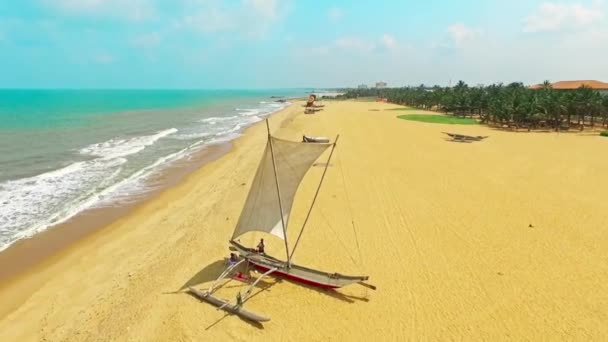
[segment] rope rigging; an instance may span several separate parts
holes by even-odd
[[[343,247],[345,248],[349,255],[349,257],[353,262],[359,269],[359,271],[362,271],[364,267],[364,261],[361,250],[355,224],[353,212],[347,187],[342,162],[341,154],[339,150],[335,152],[336,156],[336,162],[339,166],[340,173],[342,182],[342,186],[344,190],[345,195],[350,218],[351,218],[351,226],[353,230],[357,251],[358,257],[358,262],[354,260],[354,259],[350,253],[350,249],[347,248],[336,232],[331,226],[326,218],[323,214],[321,209],[319,210],[326,224],[338,238]],[[322,130],[327,131],[328,126],[324,124],[325,120],[321,120],[321,124],[324,129]],[[326,167],[327,169],[329,166],[329,162]]]
[[[335,140],[332,146],[329,156],[318,186],[312,201],[301,229],[294,246],[292,250],[292,257],[297,247],[303,232],[310,217],[313,208],[319,193],[324,180],[328,168],[338,140],[339,138],[339,134]]]
[[[336,239],[348,254],[349,258],[357,268],[361,271],[364,267],[363,259],[355,224],[354,219],[353,211],[350,204],[350,199],[347,188],[342,163],[339,152],[336,152],[337,165],[338,163],[341,176],[342,183],[342,187],[346,198],[348,213],[351,219],[351,226],[353,230],[357,252],[356,258],[351,252],[353,248],[348,248],[346,243],[340,238],[340,234],[335,230],[327,218],[323,211],[321,206],[318,211],[321,215],[323,222],[332,232],[335,235]]]
[[[338,155],[339,161],[339,166],[344,190],[348,209],[351,220],[351,224],[353,231],[357,248],[358,254],[359,259],[361,263],[359,266],[364,266],[363,263],[364,259],[363,259],[359,242],[357,231],[355,225],[354,217],[348,192],[345,179],[344,172],[342,165],[342,160]]]

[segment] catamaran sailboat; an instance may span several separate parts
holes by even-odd
[[[232,250],[238,252],[241,259],[226,269],[206,292],[192,287],[188,289],[198,297],[227,311],[256,322],[263,322],[271,319],[243,308],[243,304],[261,279],[269,275],[283,277],[297,283],[327,289],[334,289],[353,284],[357,284],[375,290],[375,286],[366,283],[368,276],[351,276],[333,272],[325,272],[293,264],[291,261],[318,195],[337,142],[339,135],[333,143],[314,143],[294,142],[272,137],[267,121],[268,134],[267,144],[244,206],[230,242]],[[331,146],[331,151],[308,213],[294,245],[291,250],[287,238],[288,221],[299,184],[318,158]],[[263,273],[252,283],[242,296],[240,291],[234,303],[212,296],[220,282],[244,262],[248,263]],[[263,232],[274,235],[284,241],[286,256],[286,260],[281,260],[243,245],[237,240],[241,235],[253,231]]]

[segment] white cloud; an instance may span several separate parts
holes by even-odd
[[[231,16],[227,13],[218,9],[209,9],[209,10],[196,13],[192,15],[187,15],[182,18],[181,25],[199,30],[205,33],[223,32],[235,30],[238,26],[239,19]]]
[[[83,15],[99,17],[106,17],[132,20],[136,21],[148,19],[155,15],[155,8],[152,0],[43,0],[48,6],[64,13],[72,15]]]
[[[136,37],[132,40],[132,44],[137,47],[144,48],[151,48],[156,46],[161,42],[162,38],[161,34],[157,32],[150,32],[152,33],[148,33],[140,35]]]
[[[189,0],[183,8],[184,13],[176,22],[176,28],[189,28],[197,30],[204,33],[218,33],[222,32],[243,34],[246,36],[259,38],[265,35],[272,26],[284,18],[289,13],[289,2],[274,0],[243,0],[237,3],[214,0],[198,0],[200,1]]]
[[[335,45],[340,48],[346,49],[350,49],[355,50],[359,52],[370,52],[375,48],[375,44],[367,41],[363,39],[356,37],[341,37],[335,40]]]
[[[520,81],[527,84],[538,83],[548,79],[554,81],[572,79],[593,79],[608,80],[608,71],[605,67],[604,57],[608,52],[608,28],[604,25],[594,25],[593,30],[574,31],[567,34],[522,36],[517,34],[505,35],[501,31],[478,34],[472,39],[466,40],[466,49],[453,44],[436,44],[427,56],[436,68],[428,69],[429,77],[439,78],[443,74],[443,83],[450,79],[454,80],[463,79],[470,84],[500,82],[506,83]],[[581,63],[581,56],[584,56],[585,63]]]
[[[328,47],[324,46],[317,46],[319,47],[314,47],[310,48],[310,49],[313,54],[317,54],[323,56],[325,56],[329,54],[330,53],[330,49]]]
[[[391,35],[386,33],[376,39],[368,39],[356,36],[343,36],[334,40],[330,47],[335,50],[350,51],[354,51],[360,54],[382,54],[388,50],[396,50],[400,47],[396,39]]]
[[[244,6],[252,10],[256,13],[268,19],[274,19],[278,18],[280,9],[278,4],[278,0],[244,0]]]
[[[328,17],[330,21],[335,22],[339,21],[343,17],[344,13],[343,12],[340,8],[334,7],[333,7],[329,9],[328,13]]]
[[[387,30],[375,35],[346,33],[342,36],[310,37],[291,37],[288,32],[283,37],[289,47],[283,54],[264,54],[263,63],[274,64],[286,72],[296,67],[297,73],[293,81],[287,81],[277,78],[278,82],[299,82],[310,86],[322,81],[325,86],[352,85],[371,80],[386,80],[392,85],[446,83],[450,80],[464,79],[468,84],[519,81],[534,83],[544,80],[577,79],[595,78],[608,81],[608,73],[603,56],[608,55],[608,28],[603,5],[589,2],[579,5],[548,2],[540,6],[523,22],[512,21],[511,30],[499,30],[491,24],[482,29],[463,22],[455,22],[436,36],[425,37],[427,42],[411,48],[406,37]],[[220,44],[235,44],[230,38],[262,37],[281,23],[289,13],[289,0],[173,0],[171,13],[156,12],[158,21],[150,33],[138,35],[139,29],[124,37],[133,46],[142,48],[142,56],[155,54],[157,50],[148,48],[169,42],[170,37],[178,37],[182,30],[191,30],[218,37],[216,44],[199,44],[196,39],[177,53],[180,57],[189,58],[190,65],[214,64],[219,67],[225,55]],[[124,20],[148,18],[155,13],[152,0],[38,0],[55,6],[56,13],[105,17]],[[108,64],[124,62],[122,55],[94,50],[83,56],[90,63]],[[326,5],[320,9],[320,18],[326,22],[344,19],[343,9]],[[566,35],[520,35],[523,24],[528,32],[555,31],[567,31]],[[6,27],[4,41],[18,37],[18,30]],[[203,54],[192,50],[202,47],[208,50]],[[244,58],[254,52],[242,51]],[[48,29],[35,29],[41,31],[48,35]],[[580,56],[585,56],[585,63],[580,62]],[[239,66],[230,71],[237,73]],[[131,10],[138,5],[140,10]],[[300,16],[308,13],[293,13]]]
[[[590,8],[580,4],[564,4],[547,2],[540,5],[539,10],[524,20],[524,32],[542,32],[551,31],[574,30],[590,26],[603,18],[604,14],[601,7],[601,3],[597,2]]]
[[[323,57],[326,57],[330,55],[332,51],[330,47],[323,45],[317,45],[319,46],[304,47],[298,46],[294,46],[291,50],[293,55],[301,56],[305,56],[306,58],[310,57],[311,59]]]
[[[381,43],[385,48],[389,49],[393,49],[397,47],[397,42],[394,37],[390,35],[385,33],[381,38]]]
[[[481,31],[478,29],[471,28],[461,23],[457,23],[448,27],[448,33],[453,43],[459,45],[480,35]]]
[[[110,64],[116,61],[116,57],[113,55],[105,52],[101,52],[94,56],[93,59],[94,62],[100,64]]]
[[[447,85],[451,79],[453,83],[461,79],[470,84],[501,82],[508,83],[517,81],[532,84],[548,79],[554,81],[569,79],[596,79],[608,81],[608,73],[604,56],[608,55],[608,22],[604,21],[583,30],[579,30],[560,35],[539,35],[523,36],[515,32],[507,32],[459,24],[451,25],[442,36],[436,36],[434,44],[422,43],[412,48],[405,38],[389,36],[391,32],[376,37],[351,35],[328,41],[311,41],[310,45],[328,47],[321,50],[304,49],[291,51],[291,64],[299,66],[298,80],[303,84],[330,86],[353,86],[373,80],[384,80],[393,85],[440,84]],[[397,47],[389,50],[384,47],[391,46],[394,39]],[[581,55],[586,60],[581,64]]]

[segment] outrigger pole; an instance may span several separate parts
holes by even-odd
[[[270,145],[271,154],[274,172],[276,186],[279,204],[281,222],[283,231],[287,258],[287,265],[290,269],[291,265],[291,257],[289,251],[286,230],[285,220],[284,220],[282,203],[280,187],[279,182],[273,147],[271,134],[270,133],[269,122],[266,118],[266,123],[268,135],[268,142]]]
[[[292,250],[290,257],[292,257],[297,247],[305,227],[308,221],[315,203],[321,188],[325,176],[338,140],[341,135],[337,135],[331,150],[321,178],[307,215],[301,229],[295,244]]]

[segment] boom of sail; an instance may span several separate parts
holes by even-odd
[[[287,229],[288,220],[299,184],[317,159],[333,144],[327,143],[308,144],[284,140],[269,136],[268,141],[244,206],[232,237],[233,240],[247,232],[256,231],[270,233],[286,241],[283,229]],[[280,193],[280,203],[277,188]]]

